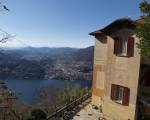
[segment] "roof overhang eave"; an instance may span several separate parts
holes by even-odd
[[[88,34],[92,36],[97,36],[106,35],[104,33],[99,30],[100,31],[95,31]]]

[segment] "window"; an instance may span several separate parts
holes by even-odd
[[[125,56],[132,57],[134,52],[134,38],[132,37],[128,37],[128,39],[124,39],[120,37],[115,37],[114,40],[114,54],[116,54],[118,56]]]
[[[126,55],[127,51],[127,41],[125,39],[121,39],[120,37],[119,43],[119,47],[118,54],[122,55]]]
[[[129,88],[118,85],[112,84],[111,89],[111,99],[117,103],[124,105],[129,105],[129,101],[130,89]]]
[[[117,102],[119,103],[122,104],[123,94],[123,89],[124,91],[123,87],[119,86],[118,85],[116,92],[116,97],[115,95],[116,101]]]

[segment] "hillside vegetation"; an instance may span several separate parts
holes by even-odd
[[[34,48],[30,47],[17,49],[5,49],[0,51],[0,78],[3,79],[60,79],[69,80],[80,79],[91,80],[92,74],[93,55],[94,47],[92,46],[90,47],[81,49],[69,48],[49,48],[45,47],[39,48]]]

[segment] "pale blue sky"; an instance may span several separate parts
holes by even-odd
[[[94,41],[92,37],[87,34],[90,32],[99,29],[112,22],[113,20],[124,17],[130,17],[133,19],[138,19],[140,15],[139,7],[138,9],[139,3],[143,0],[3,0],[4,2],[11,11],[9,12],[4,12],[0,13],[0,27],[4,30],[16,35],[16,38],[2,46],[17,46],[24,45],[17,41],[19,40],[23,43],[36,47],[40,47],[44,46],[51,47],[85,47],[93,45]]]

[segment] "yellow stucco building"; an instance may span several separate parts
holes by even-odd
[[[125,19],[120,19],[113,22],[104,28],[100,30],[95,31],[89,34],[95,37],[94,67],[93,76],[92,104],[97,106],[100,107],[104,115],[109,117],[115,120],[135,120],[136,112],[136,106],[138,86],[139,81],[140,59],[140,50],[136,47],[136,43],[140,42],[139,41],[135,34],[136,32],[135,22],[138,22],[132,20],[128,18],[123,18]]]

